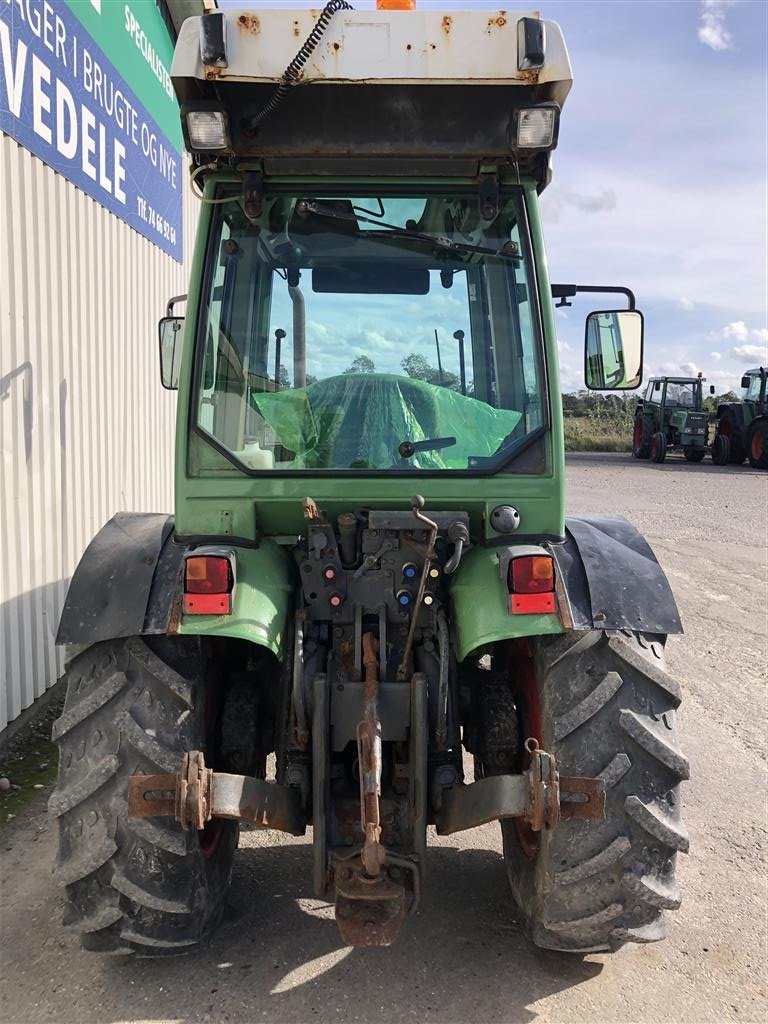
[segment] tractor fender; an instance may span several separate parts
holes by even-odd
[[[555,559],[559,613],[510,614],[504,567],[515,554],[528,553],[521,545],[476,546],[465,555],[451,583],[452,627],[456,657],[461,661],[480,648],[495,642],[522,637],[561,633],[567,630],[624,630],[668,634],[683,632],[676,604],[665,575],[647,542],[625,518],[603,515],[566,517],[565,538],[560,541],[542,541],[541,552],[549,551]]]
[[[573,630],[626,630],[665,634],[680,634],[683,630],[676,603],[666,576],[649,545],[636,528],[622,516],[596,515],[566,517],[566,534],[564,542],[549,544],[567,598]]]
[[[107,522],[88,545],[71,580],[59,624],[56,642],[61,645],[89,645],[104,640],[150,633],[161,634],[166,632],[170,621],[173,599],[185,547],[172,542],[174,518],[166,514],[119,512]]]
[[[256,548],[239,547],[227,536],[221,536],[221,548],[234,547],[238,571],[231,616],[183,615],[181,608],[181,579],[184,554],[194,545],[174,540],[174,518],[165,514],[143,513],[117,513],[94,537],[78,564],[69,587],[56,638],[58,644],[87,646],[105,640],[131,636],[174,633],[207,636],[226,636],[245,639],[265,647],[281,658],[287,618],[295,586],[295,571],[286,552],[267,539]]]

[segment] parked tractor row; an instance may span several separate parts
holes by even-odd
[[[645,393],[637,402],[633,430],[632,454],[636,458],[663,464],[669,452],[680,452],[686,461],[697,463],[702,461],[709,449],[714,464],[721,466],[730,464],[741,465],[747,458],[754,469],[768,469],[768,411],[766,407],[766,383],[768,369],[761,367],[748,371],[742,378],[740,386],[746,390],[743,400],[719,403],[716,414],[716,431],[710,446],[709,441],[709,415],[704,405],[703,391],[704,377],[660,377],[649,380]],[[710,394],[714,394],[715,388],[710,385]]]

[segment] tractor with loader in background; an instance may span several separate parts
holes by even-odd
[[[588,317],[585,344],[586,385],[604,391],[641,384],[642,319],[629,288],[549,284],[537,197],[550,181],[552,152],[572,75],[560,28],[532,13],[357,10],[334,0],[322,10],[213,11],[182,25],[171,70],[202,210],[183,321],[173,307],[159,325],[162,383],[178,390],[174,515],[117,513],[93,540],[73,576],[57,638],[78,653],[68,662],[66,705],[54,728],[61,773],[49,806],[60,828],[56,873],[66,889],[66,919],[90,950],[153,956],[187,952],[208,941],[222,913],[242,820],[299,836],[312,829],[312,890],[333,902],[341,936],[351,946],[393,943],[427,883],[427,828],[446,835],[499,819],[508,879],[530,935],[541,947],[584,953],[663,938],[664,912],[680,905],[675,856],[689,847],[679,797],[689,767],[675,736],[680,687],[664,669],[665,641],[682,628],[668,582],[649,546],[631,524],[611,514],[566,517],[563,429],[553,300],[584,291],[622,296],[622,309],[600,306]]]

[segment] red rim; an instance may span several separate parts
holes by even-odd
[[[732,426],[730,420],[724,419],[719,422],[718,428],[718,433],[730,439],[732,435]]]
[[[656,440],[654,436],[651,442],[650,450],[651,458],[654,459],[656,458],[658,450],[658,445]]]
[[[202,855],[205,860],[209,860],[214,854],[219,844],[223,833],[224,823],[223,819],[217,819],[213,818],[207,823],[203,830],[198,832],[198,838],[200,850]]]
[[[751,443],[751,454],[754,461],[759,461],[762,456],[763,451],[764,437],[761,430],[757,429],[753,435]]]
[[[642,447],[643,439],[643,424],[641,419],[637,419],[635,423],[634,434],[634,444],[636,449],[638,450]]]
[[[536,739],[539,746],[543,746],[540,700],[530,648],[526,639],[511,641],[509,667],[515,681],[515,693],[520,723],[520,729],[523,740],[532,737]],[[539,849],[539,836],[523,819],[514,818],[518,841],[522,852],[527,859],[534,859]],[[526,770],[530,763],[530,755],[522,748],[520,770]]]

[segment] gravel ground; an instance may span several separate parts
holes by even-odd
[[[2,969],[0,1017],[5,1024],[82,1024],[221,1021],[502,1022],[761,1022],[767,1019],[766,978],[766,633],[768,611],[766,521],[768,478],[752,470],[671,461],[659,468],[618,455],[578,455],[568,458],[569,508],[572,512],[613,511],[631,519],[647,536],[668,574],[682,612],[687,635],[669,640],[667,663],[683,684],[682,740],[691,761],[692,781],[684,792],[692,852],[679,863],[684,905],[671,919],[666,943],[580,958],[534,950],[521,935],[507,891],[497,825],[430,843],[427,891],[420,914],[406,926],[395,948],[362,952],[342,947],[327,904],[307,897],[311,859],[309,842],[253,830],[244,833],[238,856],[227,922],[209,951],[194,958],[145,962],[101,959],[80,951],[76,937],[61,927],[61,897],[50,876],[55,844],[41,796],[0,833]]]

